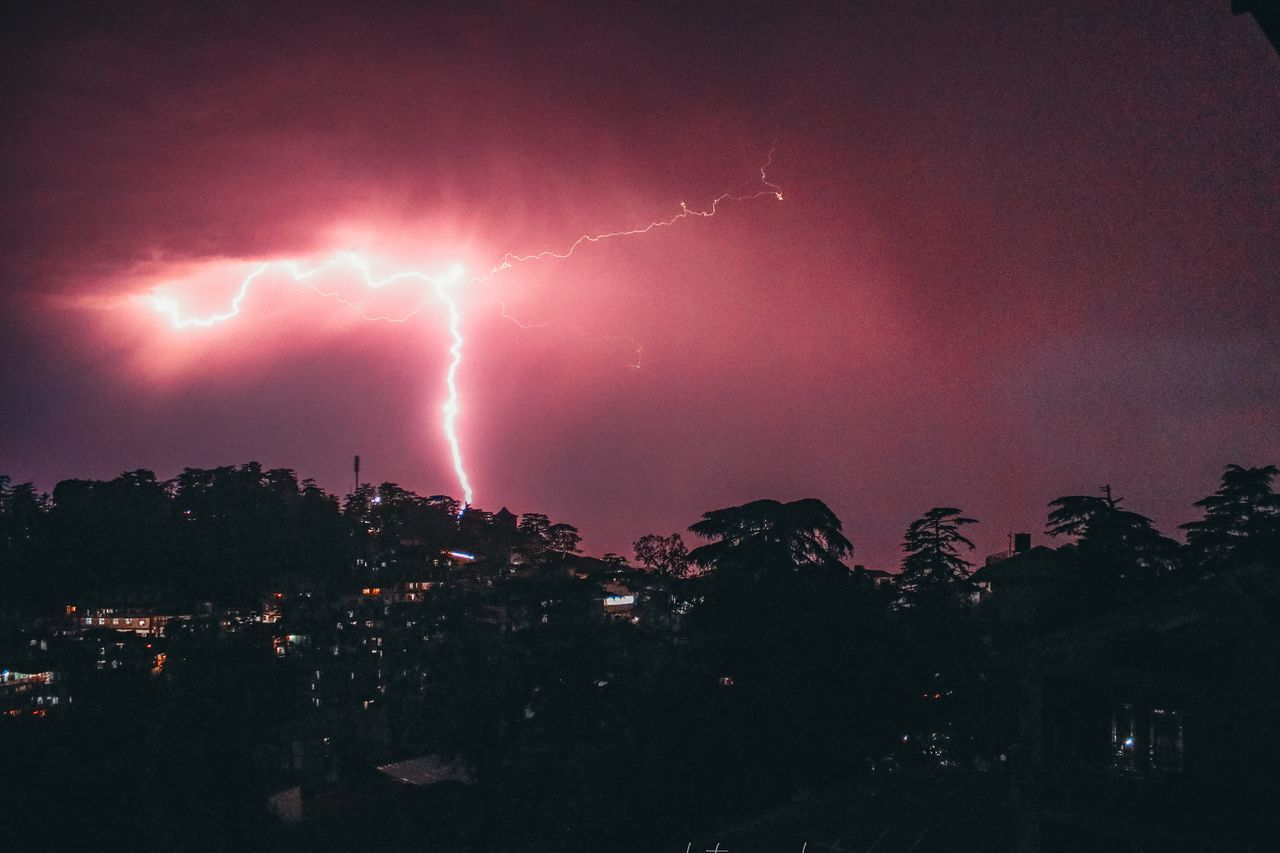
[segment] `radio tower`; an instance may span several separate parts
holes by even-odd
[[[357,453],[354,457],[353,469],[354,467],[354,492],[358,492],[360,485],[360,457]]]

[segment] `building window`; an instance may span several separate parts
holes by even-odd
[[[1152,769],[1161,772],[1180,772],[1183,768],[1183,728],[1181,712],[1176,710],[1153,709],[1150,716],[1149,735],[1150,762]]]
[[[1112,708],[1112,767],[1123,772],[1140,774],[1181,772],[1183,768],[1184,750],[1182,711],[1119,703]]]
[[[1138,727],[1134,706],[1130,704],[1118,704],[1113,707],[1112,722],[1112,764],[1115,768],[1132,772],[1138,770]]]

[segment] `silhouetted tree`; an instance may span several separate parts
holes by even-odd
[[[714,540],[689,552],[690,561],[704,567],[753,574],[770,571],[822,566],[843,567],[842,559],[852,554],[853,546],[843,534],[841,521],[821,500],[803,499],[787,503],[765,499],[738,506],[707,512],[689,530],[702,538]]]
[[[1272,482],[1280,471],[1275,465],[1247,468],[1234,464],[1228,464],[1222,476],[1221,484],[1215,493],[1194,504],[1204,510],[1204,519],[1180,525],[1187,533],[1187,545],[1192,562],[1201,570],[1210,572],[1253,563],[1280,562],[1280,496],[1273,491]]]
[[[37,598],[56,600],[55,591],[48,589],[48,579],[34,575],[36,566],[41,563],[47,540],[48,497],[38,493],[31,483],[12,484],[9,477],[0,475],[0,602],[7,604]]]
[[[370,523],[370,515],[375,495],[375,490],[372,484],[361,484],[355,491],[347,495],[342,504],[342,512],[348,519],[366,524]]]
[[[337,499],[320,488],[311,478],[302,481],[297,502],[296,527],[293,537],[299,555],[298,570],[331,587],[349,579],[351,547]]]
[[[365,485],[348,497],[344,513],[356,544],[358,557],[363,560],[363,573],[371,579],[390,580],[419,579],[431,569],[440,553],[458,544],[461,537],[457,502],[445,496],[423,497],[392,482],[384,482],[372,491]],[[475,519],[466,519],[468,537],[476,540],[475,527],[485,528],[487,514],[477,511]]]
[[[841,560],[853,550],[837,517],[819,500],[789,502],[761,501],[707,513],[690,530],[714,541],[691,552],[690,559],[713,570],[687,581],[695,602],[686,622],[692,648],[711,670],[708,679],[719,689],[701,701],[715,719],[703,731],[699,762],[710,762],[735,783],[704,807],[721,814],[736,807],[761,808],[789,797],[796,789],[831,783],[863,765],[868,755],[890,747],[897,721],[891,709],[902,684],[886,603],[867,578],[853,574]],[[746,741],[761,745],[748,759],[729,745]]]
[[[551,525],[550,519],[546,515],[538,513],[525,513],[520,516],[517,528],[518,538],[517,550],[525,560],[537,560],[549,549],[549,529]]]
[[[581,537],[577,528],[571,524],[563,523],[557,523],[550,526],[547,531],[549,548],[563,555],[580,553]]]
[[[15,551],[34,542],[40,534],[43,518],[48,509],[49,498],[38,493],[30,482],[11,485],[10,477],[4,476],[0,478],[0,548]]]
[[[1107,486],[1102,496],[1075,495],[1057,498],[1048,505],[1052,508],[1048,518],[1047,533],[1053,537],[1067,535],[1077,537],[1077,555],[1083,575],[1097,582],[1156,579],[1170,574],[1177,566],[1178,544],[1157,532],[1151,519],[1138,513],[1120,508],[1121,499],[1113,498]]]
[[[682,577],[688,572],[689,560],[687,548],[679,532],[666,537],[656,534],[648,534],[635,541],[633,547],[637,560],[648,570],[659,574],[677,577]]]
[[[551,522],[546,515],[538,513],[523,513],[520,518],[517,530],[527,537],[545,542],[548,537],[548,532]]]
[[[976,546],[959,531],[961,527],[977,523],[976,519],[963,516],[960,509],[949,507],[935,507],[910,524],[904,537],[903,548],[906,553],[898,583],[907,604],[920,604],[926,601],[958,603],[970,573],[970,562],[959,555],[958,546],[962,545],[971,550]]]
[[[538,513],[526,513],[521,515],[517,530],[519,543],[518,549],[524,557],[537,563],[545,563],[555,555],[563,556],[579,553],[581,537],[577,528],[567,523],[552,523],[546,515]]]
[[[171,581],[175,523],[174,509],[169,490],[151,471],[135,470],[108,481],[66,480],[56,485],[49,514],[49,564],[70,595],[100,597],[118,589],[148,590],[153,598]]]
[[[211,469],[186,469],[167,485],[178,521],[174,538],[173,582],[188,595],[228,602],[255,600],[265,588],[338,580],[349,568],[352,546],[336,503],[313,484],[299,484],[296,474],[290,469],[263,470],[257,462]]]

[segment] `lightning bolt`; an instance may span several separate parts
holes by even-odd
[[[272,263],[266,263],[257,268],[244,279],[232,300],[230,310],[205,317],[182,317],[176,300],[170,297],[153,294],[142,297],[142,301],[170,319],[176,329],[183,329],[193,327],[209,327],[229,320],[239,315],[243,301],[247,297],[250,286],[254,280],[271,268]]]
[[[473,491],[463,461],[456,429],[456,420],[459,410],[459,395],[457,383],[457,374],[461,361],[464,339],[460,331],[460,313],[456,302],[449,293],[447,281],[437,281],[434,286],[437,297],[446,307],[448,315],[448,325],[451,338],[450,360],[446,373],[447,398],[443,408],[444,417],[443,426],[457,480],[463,492],[464,509],[473,503]],[[461,265],[455,265],[451,271],[453,279],[460,278],[463,272]]]
[[[484,283],[494,276],[519,264],[547,259],[567,259],[583,244],[592,244],[611,239],[644,235],[656,230],[669,227],[684,219],[692,217],[710,218],[718,212],[720,206],[726,202],[745,203],[764,197],[773,197],[779,201],[783,201],[783,193],[780,187],[768,179],[767,170],[772,164],[772,150],[760,170],[759,184],[765,188],[745,194],[723,193],[713,199],[708,207],[700,210],[691,209],[681,200],[678,213],[666,219],[653,221],[643,226],[625,230],[593,234],[583,234],[562,250],[549,249],[526,255],[506,254],[498,265],[493,267],[487,275],[475,281]]]
[[[300,260],[286,259],[263,262],[245,276],[226,311],[205,316],[185,316],[175,298],[153,291],[137,299],[169,320],[175,329],[209,328],[239,316],[253,283],[269,272],[281,271],[325,298],[330,298],[358,312],[365,320],[403,323],[420,312],[426,301],[426,296],[404,316],[372,315],[337,292],[324,290],[313,281],[325,273],[344,268],[356,271],[367,287],[377,290],[402,281],[416,281],[430,288],[445,311],[450,340],[448,365],[445,373],[446,399],[442,406],[442,426],[458,485],[463,490],[464,509],[472,504],[474,493],[465,465],[457,430],[457,419],[460,411],[458,377],[465,340],[461,330],[462,313],[451,289],[459,284],[480,284],[517,265],[547,259],[569,259],[581,246],[613,239],[643,235],[692,217],[709,218],[716,215],[724,203],[744,203],[768,196],[783,201],[782,189],[766,176],[774,158],[772,149],[759,171],[758,189],[742,194],[723,192],[702,209],[692,209],[683,200],[673,216],[630,229],[582,235],[562,249],[547,249],[524,255],[508,253],[482,277],[466,278],[463,266],[455,263],[445,274],[434,276],[418,270],[401,270],[380,278],[375,276],[371,260],[353,251],[341,251],[308,268]],[[507,314],[504,304],[501,316],[526,329],[550,323],[526,324]],[[643,349],[637,344],[635,368],[640,368]]]

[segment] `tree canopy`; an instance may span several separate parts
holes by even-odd
[[[1280,495],[1275,494],[1272,484],[1280,469],[1273,465],[1247,468],[1236,464],[1228,464],[1222,476],[1220,486],[1214,493],[1194,504],[1204,510],[1204,519],[1180,525],[1187,533],[1187,544],[1192,558],[1205,572],[1276,559],[1280,554]]]
[[[693,550],[688,556],[692,562],[703,567],[755,574],[766,571],[822,566],[828,567],[843,566],[842,560],[852,554],[853,546],[843,534],[841,521],[821,500],[811,498],[785,503],[774,500],[758,500],[739,506],[710,511],[688,529],[696,535],[712,541]]]
[[[635,541],[633,548],[637,559],[647,570],[663,575],[682,577],[687,573],[689,565],[688,550],[679,532],[666,537],[656,534],[648,534]]]
[[[951,507],[934,507],[910,524],[904,537],[903,548],[905,552],[898,586],[908,601],[914,603],[941,595],[951,599],[957,599],[960,586],[967,581],[972,563],[960,556],[958,546],[962,545],[973,551],[975,545],[959,531],[961,527],[977,523],[976,519],[963,516],[960,509]]]
[[[1076,495],[1060,497],[1051,502],[1046,531],[1050,536],[1076,536],[1077,555],[1086,574],[1100,581],[1148,580],[1172,573],[1177,566],[1178,544],[1160,534],[1149,517],[1119,507],[1123,499],[1113,498],[1108,487],[1102,496]]]

